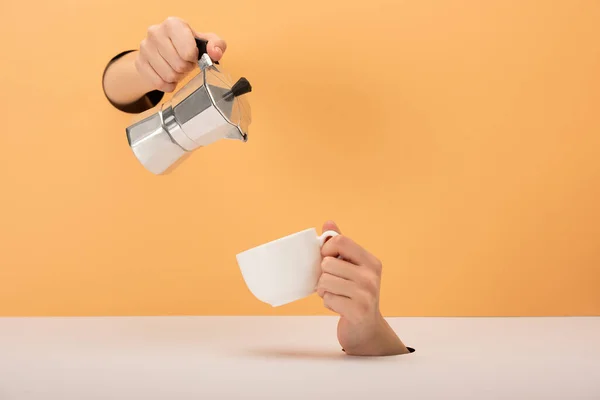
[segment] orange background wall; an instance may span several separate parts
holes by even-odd
[[[88,1],[58,0],[49,2],[6,2],[2,3],[0,92],[3,115],[0,149],[0,315],[301,314],[328,314],[316,296],[275,310],[255,300],[245,286],[235,260],[235,253],[264,242],[335,218],[345,232],[384,261],[382,311],[387,315],[600,315],[600,3],[596,1],[391,1],[183,1]],[[110,107],[101,90],[101,75],[106,62],[117,52],[138,46],[147,27],[171,15],[183,17],[198,30],[219,32],[230,44],[223,65],[234,77],[247,76],[255,88],[249,99],[254,110],[249,143],[222,142],[198,151],[171,175],[156,177],[142,169],[129,150],[124,131],[131,118]]]

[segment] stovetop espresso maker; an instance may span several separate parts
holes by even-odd
[[[245,95],[252,90],[250,83],[243,77],[234,83],[218,64],[210,58],[207,52],[207,41],[196,39],[199,55],[198,64],[200,71],[169,100],[158,107],[141,114],[131,126],[125,128],[129,144],[140,163],[149,171],[155,174],[161,174],[176,165],[197,148],[206,146],[221,139],[234,139],[246,142],[248,138],[248,127],[251,121],[251,110]]]

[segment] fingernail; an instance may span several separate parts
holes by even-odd
[[[215,47],[215,51],[220,55],[224,54],[223,53],[223,51],[220,47],[216,46]]]

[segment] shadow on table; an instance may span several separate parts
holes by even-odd
[[[347,358],[343,352],[339,351],[314,350],[310,349],[271,348],[256,348],[244,350],[244,354],[252,357],[284,359],[327,360],[331,360]]]

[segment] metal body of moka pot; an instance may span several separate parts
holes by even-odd
[[[243,77],[233,85],[227,75],[221,70],[217,63],[212,61],[206,51],[206,41],[196,39],[199,52],[199,73],[177,92],[173,96],[171,100],[162,104],[156,109],[149,110],[138,117],[136,121],[126,129],[129,144],[140,163],[149,171],[155,174],[162,174],[195,149],[206,146],[221,139],[234,139],[246,142],[248,137],[248,126],[250,122],[250,107],[243,95],[251,91],[250,83]]]

